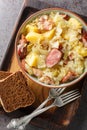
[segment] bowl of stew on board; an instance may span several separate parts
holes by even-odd
[[[47,8],[49,9],[44,9],[35,13],[26,19],[22,25],[21,26],[17,34],[15,44],[17,58],[20,66],[23,72],[34,82],[43,86],[48,87],[65,87],[70,86],[78,82],[86,75],[87,71],[87,26],[85,22],[77,15],[74,13],[64,9],[58,8]]]

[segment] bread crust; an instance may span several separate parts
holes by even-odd
[[[7,71],[0,71],[0,80],[2,80],[9,76],[11,74],[13,74],[11,72]]]
[[[7,71],[0,71],[0,81],[6,78],[11,74],[13,74],[11,72]],[[2,107],[1,102],[0,103],[0,107]]]
[[[35,98],[34,94],[30,88],[27,83],[27,81],[25,77],[22,73],[21,71],[17,71],[17,72],[10,74],[7,78],[0,80],[0,100],[4,110],[7,112],[11,112],[17,109],[24,107],[29,106],[33,104],[35,100]]]

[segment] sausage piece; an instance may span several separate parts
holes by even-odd
[[[74,80],[72,79],[76,78],[76,73],[71,71],[69,71],[63,78],[61,82],[64,83],[70,80]]]
[[[28,44],[26,39],[24,35],[22,35],[20,41],[19,39],[19,44],[17,46],[17,52],[20,58],[21,59],[25,58],[25,57],[27,54],[27,44]]]
[[[56,64],[61,60],[62,55],[61,51],[60,51],[57,49],[52,49],[51,51],[46,58],[46,66],[50,68],[54,66]]]

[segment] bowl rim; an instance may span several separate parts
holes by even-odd
[[[18,30],[15,40],[15,51],[17,59],[19,66],[20,67],[22,71],[25,75],[26,76],[39,85],[44,86],[50,88],[57,88],[68,87],[73,85],[80,81],[82,78],[83,80],[83,78],[87,73],[85,70],[78,78],[77,78],[69,82],[57,85],[49,85],[41,82],[32,76],[27,73],[23,68],[21,65],[20,59],[19,58],[17,54],[17,48],[18,38],[20,34],[20,32],[23,27],[24,26],[28,23],[26,22],[29,22],[30,19],[37,16],[38,15],[39,17],[39,15],[44,13],[45,12],[49,11],[50,13],[51,9],[53,11],[54,10],[55,11],[59,11],[63,13],[64,12],[65,13],[66,11],[66,15],[68,12],[70,16],[71,15],[77,18],[79,19],[77,20],[80,20],[83,25],[86,29],[87,31],[87,23],[77,14],[67,9],[61,8],[57,7],[59,8],[55,7],[57,8],[46,8],[36,12],[32,14],[27,18],[25,18],[27,19],[23,21],[25,22],[23,22]]]

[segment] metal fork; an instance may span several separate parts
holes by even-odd
[[[54,98],[55,98],[61,94],[65,89],[66,88],[51,88],[49,92],[49,94],[45,101],[42,102],[39,107],[38,107],[31,113],[37,112],[35,111],[39,110],[44,107],[47,102]],[[13,123],[9,123],[7,127],[7,128],[11,128],[13,126],[9,126]],[[22,126],[20,126],[22,127],[17,129],[22,129],[23,130],[24,129],[24,125]],[[32,118],[30,118],[29,120],[28,118],[28,124],[30,122]],[[11,120],[11,122],[13,121],[15,120]],[[25,125],[26,125],[26,124],[25,123]]]
[[[51,88],[49,92],[49,94],[45,101],[42,102],[39,107],[37,107],[34,111],[34,112],[44,107],[47,102],[54,98],[55,98],[61,94],[65,89],[66,88]]]
[[[36,111],[37,112],[31,113],[31,114],[26,116],[19,119],[15,119],[11,120],[12,121],[8,124],[7,128],[15,128],[19,130],[23,130],[28,123],[30,119],[31,117],[31,119],[40,114],[55,106],[60,107],[61,107],[73,101],[81,96],[81,95],[78,89],[77,89],[70,91],[57,97],[52,104],[47,107],[41,109]]]

